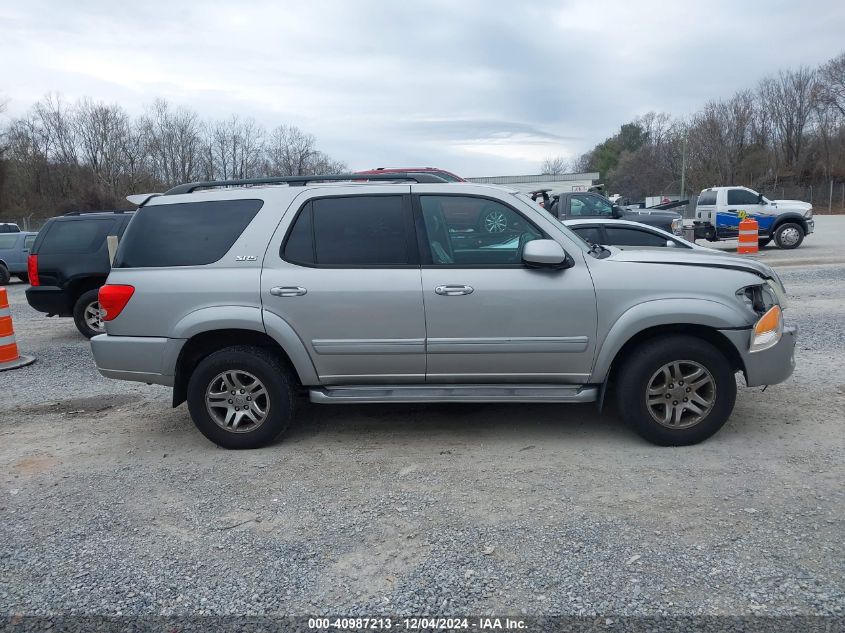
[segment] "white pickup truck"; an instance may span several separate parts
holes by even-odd
[[[794,200],[771,200],[748,187],[733,186],[705,188],[699,195],[694,220],[695,238],[715,241],[738,238],[739,223],[744,216],[757,220],[759,227],[759,242],[761,247],[774,240],[778,247],[785,249],[797,248],[803,241],[804,237],[814,231],[813,209],[810,203]]]

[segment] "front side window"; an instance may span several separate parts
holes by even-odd
[[[419,199],[426,233],[426,242],[431,263],[436,265],[487,266],[520,264],[522,251],[526,242],[544,237],[542,232],[517,211],[506,205],[490,199],[470,196],[421,195]]]
[[[610,227],[605,227],[609,245],[622,246],[661,247],[665,247],[667,242],[667,238],[658,234],[647,231],[634,228]]]
[[[602,199],[597,196],[575,194],[570,197],[570,214],[574,217],[603,217],[612,217],[612,205],[607,201]]]
[[[313,200],[303,207],[290,230],[282,248],[282,256],[287,261],[298,264],[354,267],[359,266],[383,266],[406,265],[412,263],[413,225],[409,209],[404,205],[402,196],[351,196]]]
[[[728,205],[758,205],[758,195],[743,189],[732,189],[728,191]]]
[[[114,266],[120,268],[206,265],[219,260],[226,254],[263,205],[263,200],[247,199],[152,205],[141,207],[135,214],[121,240]]]

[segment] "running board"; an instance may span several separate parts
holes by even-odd
[[[597,386],[512,384],[492,385],[431,385],[342,386],[309,389],[310,402],[327,404],[336,403],[407,403],[430,402],[542,402],[555,403],[572,402],[576,403],[597,401],[599,390]]]

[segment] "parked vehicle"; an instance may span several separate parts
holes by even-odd
[[[792,200],[770,200],[761,194],[746,187],[714,187],[705,189],[699,194],[694,223],[696,239],[706,239],[710,241],[737,239],[740,221],[746,216],[756,220],[759,226],[760,246],[764,247],[774,240],[778,248],[791,249],[799,247],[806,236],[814,231],[813,209],[810,203]]]
[[[626,251],[590,245],[519,192],[486,184],[433,182],[422,176],[382,176],[369,183],[325,182],[327,176],[254,180],[249,188],[211,182],[180,185],[161,195],[132,198],[141,205],[121,240],[110,276],[99,294],[107,333],[90,340],[96,364],[103,376],[172,386],[174,407],[187,400],[193,422],[209,439],[226,448],[253,448],[270,443],[290,425],[300,391],[318,403],[461,402],[600,402],[612,394],[623,417],[645,438],[662,445],[690,445],[713,435],[729,418],[736,396],[735,372],[743,372],[747,386],[779,383],[793,373],[796,329],[783,324],[784,288],[773,270],[759,262],[674,248]],[[479,244],[451,227],[443,209],[455,197],[476,205],[493,204],[508,218],[511,246]]]
[[[17,277],[22,281],[27,282],[27,261],[29,250],[37,236],[35,232],[19,232],[0,233],[0,286],[8,284],[13,275]]]
[[[87,213],[74,212],[50,219],[38,233],[28,256],[28,275],[31,286],[26,292],[27,300],[31,307],[50,316],[73,317],[77,329],[85,336],[89,338],[104,331],[98,299],[98,290],[105,281],[110,269],[107,242],[107,235],[122,235],[133,213],[119,210]]]
[[[16,233],[21,231],[18,225],[14,223],[0,223],[0,233]]]
[[[673,248],[688,249],[716,253],[722,253],[717,250],[698,245],[674,234],[655,227],[625,220],[595,218],[566,220],[564,224],[589,243],[617,247],[624,250],[639,248]]]
[[[592,192],[565,192],[551,198],[551,202],[544,205],[553,216],[563,221],[574,219],[588,218],[623,219],[663,229],[677,235],[683,235],[683,220],[682,215],[672,210],[654,209],[628,209],[612,203],[600,193]]]

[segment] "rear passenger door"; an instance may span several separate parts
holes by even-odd
[[[278,316],[292,326],[309,351],[318,375],[324,384],[423,382],[425,375],[425,326],[418,255],[408,185],[367,186],[365,196],[359,187],[336,187],[312,190],[298,197],[280,225],[265,257],[261,283],[263,309]]]

